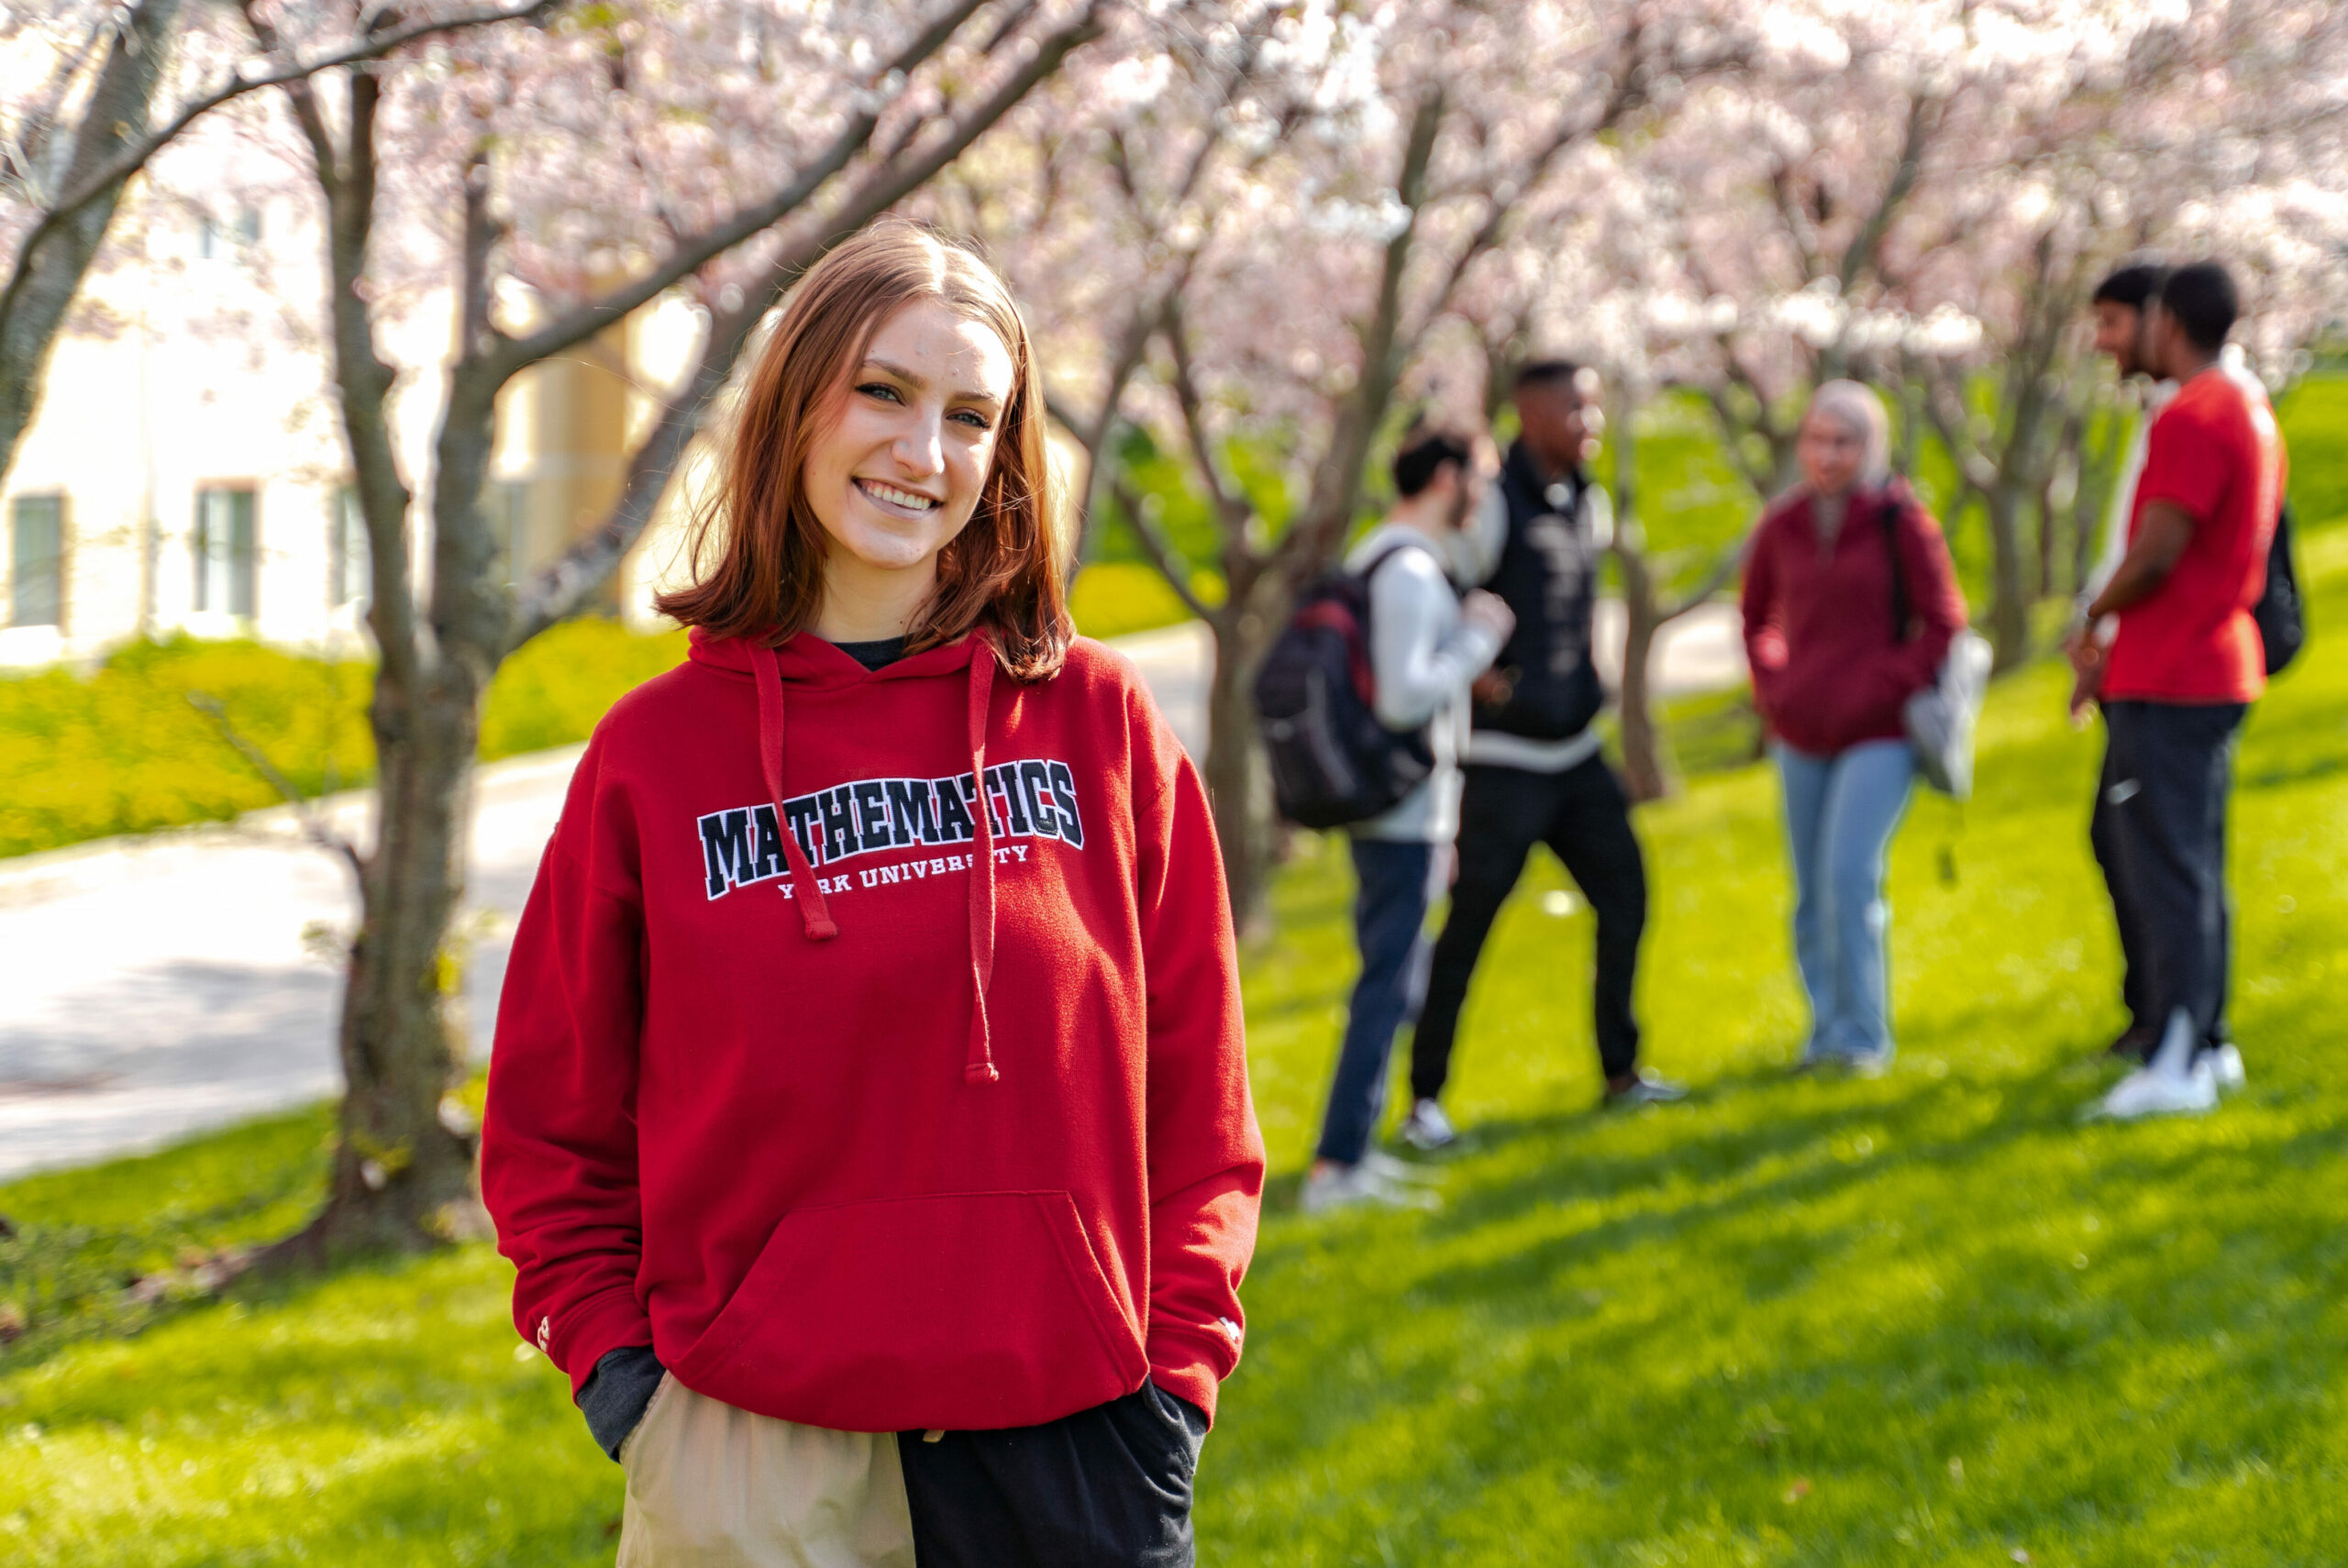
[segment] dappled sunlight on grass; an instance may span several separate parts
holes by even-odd
[[[504,1303],[511,1273],[492,1251],[477,1246],[433,1259],[353,1271],[326,1284],[257,1292],[125,1340],[76,1345],[6,1378],[0,1402],[0,1558],[22,1563],[144,1564],[297,1561],[360,1563],[606,1562],[619,1506],[618,1473],[586,1440],[560,1374],[514,1339]]]
[[[2235,1019],[2251,1087],[2210,1119],[2083,1128],[2077,1113],[2110,1078],[2099,1051],[2119,1026],[2115,944],[2084,828],[2100,738],[2067,729],[2059,669],[2033,668],[1999,685],[1986,726],[1980,796],[1963,809],[1920,797],[1892,856],[1898,1065],[1878,1081],[1787,1077],[1804,1018],[1791,971],[1774,778],[1760,764],[1702,774],[1682,800],[1640,812],[1656,894],[1640,991],[1650,1059],[1699,1091],[1681,1108],[1602,1113],[1589,1020],[1589,913],[1544,854],[1501,920],[1465,1018],[1451,1105],[1465,1129],[1438,1214],[1300,1216],[1294,1208],[1353,975],[1343,845],[1303,838],[1276,890],[1279,934],[1246,956],[1252,1073],[1276,1174],[1247,1297],[1251,1337],[1201,1471],[1202,1563],[1977,1564],[2324,1563],[2348,1529],[2348,1094],[2336,1080],[2348,977],[2348,651],[2321,640],[2254,714],[2243,743],[2232,872],[2239,906]],[[0,1187],[21,1239],[0,1245],[0,1297],[50,1279],[32,1333],[0,1353],[0,1562],[35,1564],[608,1562],[620,1489],[549,1366],[512,1335],[504,1264],[481,1245],[178,1309],[126,1340],[100,1286],[181,1252],[289,1229],[316,1188],[322,1115],[265,1122],[153,1158]],[[2316,627],[2348,626],[2348,530],[2308,541]]]
[[[2342,1414],[2348,1265],[2348,1099],[2328,1079],[2348,957],[2348,781],[2302,765],[2337,744],[2348,704],[2348,662],[2329,649],[2280,683],[2246,734],[2234,826],[2240,964],[2234,1018],[2254,1075],[2250,1092],[2208,1121],[2082,1129],[2077,1112],[2110,1078],[2099,1052],[2118,1027],[2115,944],[2084,829],[2100,739],[2067,729],[2059,669],[2033,668],[2003,684],[1986,727],[1980,797],[1964,808],[1920,798],[1894,854],[1895,988],[1902,1058],[1882,1081],[1787,1080],[1803,1015],[1791,974],[1774,781],[1759,765],[1702,779],[1684,801],[1641,813],[1657,896],[1640,994],[1652,1059],[1699,1085],[1696,1103],[1621,1118],[1601,1113],[1588,1017],[1588,910],[1550,914],[1563,878],[1543,856],[1497,929],[1466,1018],[1452,1105],[1468,1130],[1439,1216],[1310,1219],[1274,1209],[1249,1289],[1252,1341],[1206,1462],[1201,1530],[1235,1562],[1983,1562],[2022,1549],[2037,1562],[2319,1562],[2348,1530]],[[1279,1048],[1310,1056],[1258,1074],[1275,1165],[1292,1176],[1307,1156],[1351,962],[1295,923],[1255,970],[1312,1026],[1281,1022]],[[1293,869],[1282,912],[1343,911],[1343,860],[1327,850]],[[2348,618],[2336,534],[2308,552],[2329,580],[2317,624]]]

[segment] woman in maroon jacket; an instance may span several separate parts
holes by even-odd
[[[1032,346],[1002,282],[971,251],[895,222],[846,241],[797,284],[743,391],[715,502],[662,609],[693,627],[690,661],[620,701],[582,756],[515,939],[501,999],[482,1151],[482,1191],[514,1265],[516,1324],[570,1378],[592,1431],[626,1471],[622,1567],[1173,1568],[1190,1563],[1192,1467],[1244,1331],[1236,1290],[1253,1245],[1265,1157],[1247,1095],[1234,940],[1207,801],[1198,778],[1127,660],[1071,633]]]
[[[1889,913],[1883,891],[1886,849],[1908,802],[1915,768],[1901,714],[1907,698],[1932,682],[1966,614],[1941,530],[1903,483],[1888,480],[1886,417],[1876,394],[1856,381],[1833,381],[1819,388],[1800,426],[1797,452],[1806,480],[1772,506],[1757,528],[1747,559],[1741,607],[1755,695],[1781,778],[1797,890],[1793,926],[1798,963],[1814,1019],[1801,1066],[1833,1064],[1877,1073],[1892,1056],[1885,945]]]

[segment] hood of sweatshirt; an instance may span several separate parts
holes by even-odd
[[[986,776],[987,733],[997,660],[982,632],[903,658],[872,672],[827,640],[807,635],[793,635],[776,647],[745,637],[711,637],[697,626],[689,635],[690,658],[698,665],[752,680],[758,692],[758,752],[760,769],[779,821],[788,821],[782,780],[789,692],[794,688],[819,690],[903,680],[961,679],[967,688],[965,732],[974,792]],[[986,999],[992,966],[995,929],[994,822],[991,810],[974,812],[979,849],[970,881],[968,912],[972,1016],[964,1076],[974,1084],[997,1082],[1000,1075],[991,1058]],[[811,941],[826,942],[839,933],[824,890],[812,868],[808,847],[795,830],[781,834],[805,933]]]
[[[482,1190],[515,1272],[516,1325],[580,1386],[608,1350],[648,1343],[682,1384],[744,1410],[832,1430],[985,1429],[1041,1423],[1132,1392],[1147,1377],[1208,1410],[1240,1347],[1237,1286],[1252,1244],[1263,1153],[1247,1099],[1236,965],[1210,810],[1196,775],[1128,661],[1081,638],[1052,679],[1014,681],[977,635],[870,670],[812,635],[777,646],[695,635],[688,660],[616,703],[583,755],[507,961],[483,1127]]]

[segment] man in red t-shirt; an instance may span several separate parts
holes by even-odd
[[[2105,797],[2130,908],[2117,912],[2143,936],[2150,961],[2143,999],[2156,1036],[2145,1066],[2117,1086],[2098,1109],[2115,1117],[2210,1110],[2222,1080],[2240,1081],[2240,1055],[2218,1033],[2227,980],[2229,930],[2222,851],[2234,738],[2248,703],[2265,690],[2263,646],[2252,611],[2262,591],[2287,469],[2282,442],[2263,390],[2219,363],[2225,339],[2240,310],[2234,284],[2221,266],[2206,261],[2170,272],[2148,322],[2150,357],[2181,385],[2152,425],[2123,561],[2085,612],[2088,627],[2114,615],[2118,628],[2107,651],[2086,636],[2073,644],[2082,695],[2100,701],[2110,734]]]

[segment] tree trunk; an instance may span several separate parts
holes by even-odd
[[[1252,594],[1248,600],[1235,600],[1213,621],[1214,664],[1208,689],[1208,741],[1202,776],[1211,798],[1235,925],[1244,937],[1260,934],[1270,927],[1269,883],[1277,860],[1279,825],[1250,690],[1257,667],[1268,648],[1270,618]]]
[[[122,182],[117,182],[97,198],[44,231],[35,230],[13,262],[5,293],[0,293],[0,477],[4,477],[38,412],[49,357],[81,284],[97,254],[119,203]],[[49,127],[49,137],[70,138],[71,153],[54,179],[53,195],[72,191],[147,131],[153,99],[173,41],[182,0],[145,0],[120,12],[104,62],[79,122]]]
[[[1995,653],[1995,668],[2000,673],[2017,667],[2029,657],[2028,611],[2030,601],[2025,582],[2025,549],[2021,535],[2021,495],[2014,484],[2002,476],[1982,497],[1991,538],[1993,554],[1989,634]]]
[[[1674,770],[1654,712],[1650,680],[1651,656],[1664,616],[1640,519],[1635,422],[1639,399],[1625,386],[1612,409],[1615,519],[1611,547],[1622,580],[1625,614],[1625,645],[1618,702],[1618,721],[1626,790],[1634,802],[1665,799],[1675,791]]]
[[[477,740],[479,693],[459,668],[441,666],[412,690],[388,661],[380,671],[371,716],[381,758],[379,837],[360,879],[361,927],[352,944],[338,1042],[347,1083],[327,1202],[308,1227],[282,1245],[279,1253],[314,1266],[360,1252],[420,1250],[482,1231],[486,1221],[473,1195],[473,1139],[471,1130],[443,1110],[444,1099],[461,1076],[466,1054],[462,1022],[452,1009],[462,970],[444,937],[463,892],[470,766]]]
[[[471,772],[484,695],[499,662],[521,641],[573,610],[608,577],[650,517],[674,468],[764,307],[717,317],[689,383],[668,400],[631,459],[626,487],[602,529],[572,547],[519,604],[494,568],[495,542],[480,508],[490,471],[498,392],[515,375],[624,317],[695,267],[803,209],[868,143],[878,110],[854,116],[822,158],[796,171],[781,191],[699,236],[626,284],[517,339],[493,326],[488,148],[477,147],[467,163],[458,294],[460,339],[433,450],[431,591],[421,620],[410,568],[410,502],[386,414],[394,377],[379,354],[366,299],[382,78],[363,70],[349,73],[348,145],[342,147],[305,81],[286,87],[327,202],[335,375],[375,575],[369,616],[381,659],[371,715],[378,757],[378,843],[350,856],[360,876],[361,928],[350,949],[339,1042],[347,1085],[328,1202],[305,1231],[271,1250],[271,1259],[316,1264],[355,1251],[415,1250],[487,1229],[473,1185],[474,1132],[444,1100],[465,1064],[467,1040],[458,1000],[462,962],[449,924],[465,892]],[[1097,1],[1030,46],[988,94],[941,123],[946,134],[880,164],[826,213],[823,224],[770,261],[759,297],[777,300],[803,267],[948,163],[1100,28]],[[907,71],[937,51],[980,6],[972,0],[925,31],[899,60]]]
[[[1618,720],[1626,790],[1634,802],[1663,800],[1678,792],[1676,769],[1655,712],[1650,676],[1653,650],[1663,623],[1652,583],[1643,558],[1634,570],[1629,556],[1623,556],[1626,624],[1624,654],[1618,703]]]

